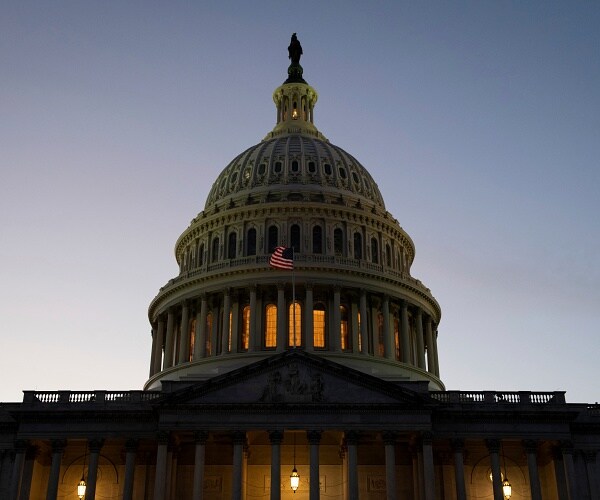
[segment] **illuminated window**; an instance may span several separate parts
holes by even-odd
[[[340,305],[340,314],[341,322],[340,320],[341,349],[346,350],[350,348],[349,328],[348,315],[348,310],[346,306]]]
[[[250,228],[247,233],[247,256],[252,256],[256,255],[256,229],[254,228]]]
[[[336,256],[342,256],[343,254],[343,234],[342,229],[338,228],[334,230],[334,252]]]
[[[378,338],[378,352],[380,356],[384,356],[385,352],[384,341],[384,315],[380,312],[377,316]]]
[[[277,332],[277,306],[271,304],[267,304],[265,311],[265,348],[276,348]]]
[[[289,346],[301,346],[301,305],[297,302],[289,306],[288,318],[289,324]],[[295,319],[294,316],[294,306],[295,305]]]
[[[249,346],[250,328],[250,306],[246,305],[243,309],[242,314],[242,328],[240,342],[240,346],[242,350],[248,350]]]
[[[206,345],[206,356],[208,356],[212,355],[212,351],[211,350],[212,346],[211,343],[212,333],[213,321],[213,317],[212,313],[209,312],[206,317],[206,328],[205,332],[206,341],[205,339]]]
[[[196,323],[196,319],[192,319],[190,327],[190,335],[189,354],[189,358],[190,359],[186,360],[192,362],[194,353],[195,345],[195,341]]]
[[[325,348],[325,307],[321,304],[315,304],[313,312],[313,340],[315,348]]]
[[[386,244],[386,265],[389,267],[391,267],[391,248],[389,244]]]

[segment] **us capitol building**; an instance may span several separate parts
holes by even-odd
[[[442,310],[428,288],[410,273],[416,250],[413,241],[387,209],[373,176],[349,153],[331,143],[314,125],[314,110],[319,95],[303,78],[300,43],[294,34],[290,43],[288,77],[273,93],[277,123],[262,141],[237,155],[215,180],[204,207],[174,244],[179,274],[162,286],[148,308],[152,334],[149,377],[142,391],[24,391],[23,402],[0,404],[0,499],[95,499],[176,500],[182,499],[499,500],[600,500],[600,405],[566,403],[564,392],[447,391],[441,378],[437,342]],[[278,246],[294,250],[286,270],[270,266],[270,257]]]

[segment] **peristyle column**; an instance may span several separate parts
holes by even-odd
[[[396,438],[394,434],[390,432],[386,432],[383,436],[385,451],[386,481],[386,496],[387,500],[396,500],[396,469],[395,452]]]
[[[157,451],[154,493],[153,500],[164,500],[166,491],[167,462],[168,444],[168,433],[164,432],[160,432],[157,437],[158,441]]]
[[[522,442],[526,452],[529,475],[531,498],[533,500],[542,500],[539,478],[537,459],[537,442],[534,440],[526,440]]]
[[[422,310],[419,306],[417,309],[415,321],[416,329],[417,353],[417,363],[419,368],[425,369],[425,356],[423,332],[423,325]]]
[[[280,486],[280,472],[281,468],[280,455],[280,446],[283,439],[283,433],[280,431],[270,431],[269,436],[271,447],[271,477],[270,500],[280,500],[281,495]]]
[[[243,447],[246,439],[245,432],[237,431],[233,435],[233,456],[232,479],[232,500],[242,500],[242,481],[243,451]]]
[[[60,468],[63,454],[66,443],[64,440],[54,440],[52,443],[52,458],[50,474],[48,482],[47,495],[47,500],[56,500],[58,491],[58,486],[60,478]],[[87,493],[86,495],[86,500],[88,500]]]
[[[125,475],[123,493],[123,500],[132,500],[133,492],[135,468],[135,464],[138,445],[138,441],[134,439],[129,439],[125,445],[126,456]]]
[[[165,346],[165,351],[164,362],[163,366],[165,369],[173,366],[174,330],[174,312],[171,310],[169,310],[167,316],[167,328]]]
[[[401,345],[402,349],[401,356],[402,362],[406,363],[410,363],[410,344],[409,339],[410,331],[409,333],[408,310],[408,303],[404,299],[401,303]]]
[[[358,435],[355,431],[350,431],[345,434],[348,458],[348,500],[359,500],[358,489],[358,462],[357,457]]]
[[[88,473],[88,477],[85,500],[94,500],[95,498],[97,479],[97,475],[100,451],[103,444],[102,440],[94,439],[89,441],[89,454]]]
[[[307,436],[310,447],[310,466],[309,485],[310,489],[309,498],[311,500],[320,500],[319,470],[320,466],[319,459],[319,448],[321,436],[321,432],[312,430],[314,431],[308,431]]]
[[[487,439],[486,443],[490,456],[490,462],[492,474],[494,500],[504,500],[504,497],[502,489],[502,477],[499,454],[500,448],[500,441],[497,439]]]
[[[189,328],[189,302],[185,300],[182,305],[182,312],[180,332],[180,340],[178,354],[178,364],[189,362],[190,331]]]
[[[466,495],[464,471],[464,458],[463,454],[464,446],[464,441],[461,439],[453,439],[451,443],[454,459],[454,465],[456,489],[456,496],[457,500],[466,500]]]
[[[193,487],[192,500],[203,500],[203,486],[204,480],[205,458],[205,454],[206,442],[208,438],[208,433],[205,431],[198,431],[195,436],[195,455],[193,479]]]
[[[221,354],[223,355],[228,354],[229,350],[230,327],[230,323],[231,301],[230,291],[228,289],[224,292],[223,309],[222,334],[221,337]]]

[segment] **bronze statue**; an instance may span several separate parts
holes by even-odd
[[[296,33],[293,33],[290,44],[288,48],[289,57],[292,65],[299,65],[300,58],[303,53],[301,45],[297,38]]]

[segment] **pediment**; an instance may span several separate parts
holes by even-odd
[[[164,396],[161,404],[174,405],[228,404],[249,405],[263,404],[352,405],[392,405],[403,404],[414,408],[423,406],[429,399],[428,395],[421,394],[328,360],[300,351],[287,351],[236,370],[174,392]]]

